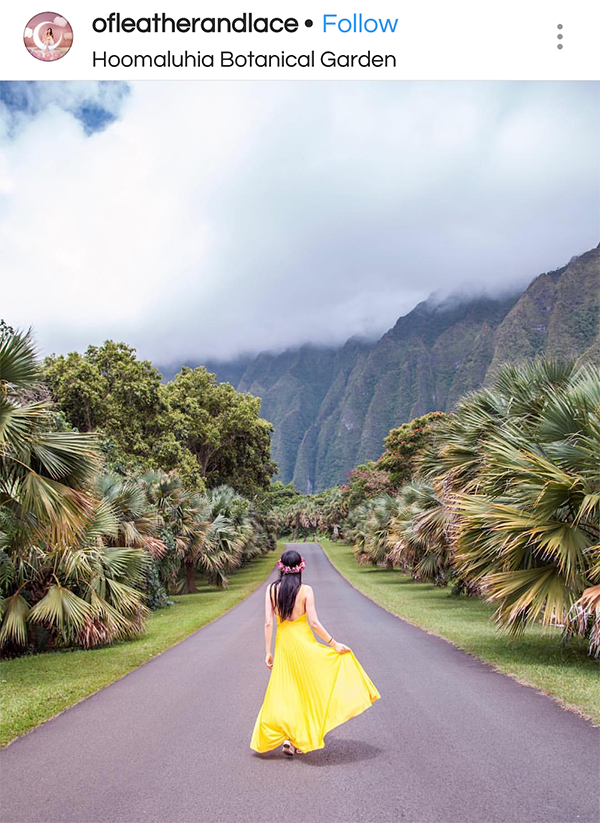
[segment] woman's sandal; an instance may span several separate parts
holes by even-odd
[[[283,744],[283,753],[288,756],[292,757],[296,754],[302,755],[303,752],[291,744],[290,740],[285,740]]]

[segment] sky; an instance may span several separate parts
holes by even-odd
[[[33,328],[43,355],[84,349],[108,339],[122,340],[158,364],[234,358],[239,354],[295,347],[307,342],[336,346],[353,335],[377,337],[431,293],[496,293],[522,287],[541,272],[551,270],[598,244],[600,208],[600,83],[585,82],[265,82],[0,83],[0,229],[1,315],[12,327]]]

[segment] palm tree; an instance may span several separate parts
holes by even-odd
[[[600,449],[600,370],[592,367],[575,368],[572,364],[541,360],[501,368],[490,387],[467,395],[437,429],[416,464],[421,476],[403,488],[395,504],[382,498],[372,499],[349,513],[345,531],[354,544],[358,562],[385,561],[409,569],[416,577],[442,584],[451,577],[470,593],[482,594],[497,606],[495,617],[499,625],[514,633],[537,620],[546,625],[564,625],[566,634],[583,633],[590,638],[590,652],[600,654],[600,595],[597,583],[600,579],[600,474],[598,460]]]
[[[529,429],[552,396],[570,384],[575,375],[575,366],[557,361],[540,359],[517,365],[506,365],[500,369],[491,387],[467,394],[457,406],[454,414],[449,416],[435,431],[431,444],[426,446],[417,464],[418,473],[427,478],[443,478],[451,487],[467,493],[481,490],[482,474],[486,458],[485,443],[493,434],[500,437],[511,428]],[[493,480],[492,490],[497,488],[497,477],[486,476],[488,480]]]
[[[513,367],[500,375],[500,396],[516,410],[514,415],[503,414],[502,425],[491,426],[479,442],[479,471],[458,497],[460,524],[456,558],[459,574],[484,586],[487,597],[498,605],[496,620],[513,633],[539,619],[545,624],[564,624],[571,607],[591,582],[592,562],[599,541],[600,485],[597,456],[600,451],[600,372],[590,367],[576,371],[572,367],[554,368],[545,363],[517,369]],[[522,399],[527,394],[534,399],[530,407]]]
[[[200,494],[184,488],[180,479],[175,473],[168,475],[148,476],[150,500],[155,503],[164,525],[163,538],[172,544],[173,563],[170,569],[172,586],[180,568],[182,566],[185,574],[185,592],[190,593],[196,592],[196,570],[205,539],[210,526],[208,506],[203,504]]]
[[[444,506],[441,498],[432,485],[423,481],[415,481],[404,486],[399,493],[397,511],[390,520],[387,540],[389,561],[411,572],[416,580],[424,580],[444,585],[447,581],[447,576],[452,564],[452,555],[448,535],[448,511]]]
[[[368,499],[349,513],[346,525],[346,534],[353,544],[355,556],[359,563],[368,563],[377,565],[385,561],[391,569],[388,559],[389,547],[387,541],[391,519],[397,514],[398,502],[396,498],[387,494]]]
[[[91,484],[100,464],[100,454],[94,436],[61,429],[52,403],[28,399],[39,386],[39,372],[35,347],[30,333],[14,332],[3,327],[0,336],[0,507],[7,512],[27,531],[50,533],[53,542],[72,541],[81,535],[83,526],[92,509]]]
[[[369,520],[371,509],[374,503],[375,497],[368,500],[364,501],[349,512],[345,525],[345,530],[346,536],[354,548],[354,554],[358,562],[368,562],[368,555],[366,547],[369,531]]]
[[[248,515],[248,502],[229,487],[222,486],[201,494],[184,488],[177,474],[163,475],[149,472],[145,477],[149,498],[156,507],[163,523],[165,542],[173,541],[173,553],[184,572],[186,593],[197,592],[196,571],[202,571],[211,585],[224,587],[228,584],[227,574],[243,563],[245,546],[251,554],[254,550],[248,546],[253,537],[252,524]]]
[[[139,631],[145,612],[138,588],[146,554],[138,549],[106,545],[107,536],[117,533],[118,516],[108,503],[98,498],[93,482],[101,460],[94,437],[69,430],[48,401],[35,399],[39,393],[37,356],[30,333],[14,332],[3,325],[0,331],[0,566],[1,609],[0,645],[15,651],[25,648],[41,630],[52,644],[90,646]]]
[[[346,497],[339,487],[335,487],[325,492],[321,510],[322,512],[322,524],[331,534],[334,541],[338,540],[340,536],[342,524],[348,514],[348,509]]]
[[[292,542],[296,542],[297,538],[298,529],[302,528],[303,516],[303,503],[302,499],[289,506],[286,517],[286,526],[292,533]]]
[[[3,594],[3,617],[0,632],[0,645],[12,651],[24,650],[33,640],[42,638],[45,645],[92,647],[135,636],[141,631],[148,610],[143,603],[144,574],[149,556],[143,548],[111,545],[119,535],[119,513],[106,498],[95,500],[92,511],[85,523],[78,541],[74,543],[51,543],[39,532],[30,534],[30,542],[23,543],[24,532],[8,517],[4,517],[5,530],[2,535],[2,574],[0,582]]]
[[[588,638],[589,646],[589,653],[595,657],[600,657],[600,585],[595,585],[585,590],[579,599],[574,603],[569,612],[565,624],[565,636],[569,638],[576,634]]]
[[[111,544],[132,547],[144,548],[156,559],[162,558],[166,551],[166,546],[159,536],[163,522],[156,506],[151,503],[148,496],[148,485],[143,478],[123,478],[108,472],[99,476],[96,482],[96,488],[99,496],[110,505],[117,518],[117,532],[111,539]]]
[[[367,560],[373,564],[377,565],[384,562],[390,570],[393,566],[389,556],[388,536],[391,522],[398,510],[398,499],[391,495],[385,494],[373,499],[367,521],[367,531],[365,543],[365,553],[362,560]]]
[[[199,558],[199,567],[204,573],[211,584],[224,587],[229,583],[226,575],[242,564],[245,558],[244,550],[251,540],[253,532],[248,513],[249,503],[230,487],[223,485],[206,492],[203,497],[208,507],[210,527],[205,540],[203,552]]]
[[[304,540],[305,542],[311,531],[313,532],[313,539],[316,540],[316,534],[320,521],[320,512],[314,498],[310,497],[305,499],[300,505],[298,520],[299,524],[304,531]]]

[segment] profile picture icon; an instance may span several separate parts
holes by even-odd
[[[36,15],[30,19],[25,28],[23,37],[25,45],[29,53],[36,59],[49,62],[61,59],[71,48],[73,41],[73,31],[68,21],[60,15],[53,12],[44,12]]]

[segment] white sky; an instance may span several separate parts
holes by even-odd
[[[12,84],[0,101],[0,262],[3,281],[1,317],[18,328],[33,326],[44,353],[81,349],[109,338],[124,340],[157,363],[231,357],[243,351],[284,348],[306,342],[339,343],[354,334],[379,335],[433,290],[473,289],[502,290],[563,264],[599,242],[599,83],[369,82],[146,82],[131,85],[79,83]],[[91,110],[116,115],[112,123],[90,134]]]

